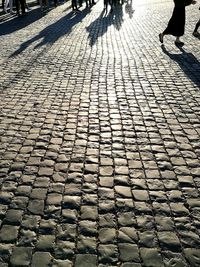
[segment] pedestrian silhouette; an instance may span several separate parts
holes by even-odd
[[[26,6],[25,0],[16,0],[15,5],[16,3],[16,11],[18,16],[22,15],[23,17],[25,14],[25,4]]]
[[[125,11],[129,16],[129,18],[132,18],[133,16],[134,10],[132,6],[132,0],[127,0],[125,7]]]
[[[78,11],[77,0],[73,0],[71,2],[73,12],[74,11]]]
[[[185,6],[192,4],[194,4],[197,2],[194,0],[174,0],[174,8],[171,19],[170,20],[167,27],[163,32],[159,34],[159,39],[161,43],[163,43],[163,39],[165,35],[172,35],[176,37],[175,44],[180,46],[184,45],[184,43],[180,41],[180,37],[184,35],[185,27]]]

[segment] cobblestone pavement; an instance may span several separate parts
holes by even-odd
[[[0,132],[1,136],[0,153],[0,179],[1,183],[0,198],[0,266],[34,266],[38,267],[53,266],[98,267],[111,266],[134,267],[200,267],[200,261],[200,74],[200,47],[199,39],[192,36],[192,31],[199,16],[198,5],[187,7],[187,18],[184,49],[180,50],[174,46],[173,37],[165,37],[165,47],[160,46],[158,35],[166,26],[173,7],[172,1],[164,0],[135,0],[132,6],[126,2],[115,9],[112,14],[103,13],[103,3],[99,1],[92,9],[85,9],[85,2],[79,14],[71,14],[68,3],[63,4],[43,15],[36,7],[24,18],[1,18],[0,31],[1,36],[0,43]]]

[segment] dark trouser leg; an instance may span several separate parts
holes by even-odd
[[[89,4],[90,8],[92,4],[91,1],[92,0],[86,0],[86,6],[87,8]]]
[[[18,15],[20,14],[19,7],[19,0],[16,0],[15,3],[16,7],[16,11]]]
[[[22,14],[25,14],[25,0],[20,0],[20,2]]]
[[[77,6],[76,0],[72,0],[72,7],[73,11],[75,8],[77,10],[78,9]]]

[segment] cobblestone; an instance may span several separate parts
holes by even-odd
[[[20,266],[35,267],[109,267],[200,267],[200,115],[200,81],[199,77],[200,63],[199,39],[192,36],[194,26],[199,17],[198,4],[187,7],[186,26],[183,38],[185,45],[181,50],[174,45],[172,37],[166,35],[164,46],[160,46],[158,35],[165,27],[172,12],[173,1],[165,0],[125,0],[123,4],[117,4],[112,13],[103,11],[103,1],[98,1],[90,8],[85,8],[85,2],[78,13],[71,12],[70,1],[61,3],[55,8],[42,12],[35,3],[25,17],[21,18],[0,13],[0,147],[0,267]]]

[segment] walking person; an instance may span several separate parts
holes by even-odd
[[[17,0],[15,1],[17,14],[19,17],[20,15],[24,16],[26,14],[25,9],[26,4],[25,0]],[[23,14],[20,14],[20,7],[21,9],[21,13]]]
[[[196,25],[194,30],[193,33],[194,36],[197,37],[200,35],[198,31],[198,29],[200,26],[200,18]],[[200,6],[199,9],[200,11]]]
[[[78,11],[77,2],[76,0],[73,0],[71,1],[72,9],[75,13],[76,12]]]
[[[4,5],[4,9],[5,13],[9,12],[7,11],[9,6],[10,11],[10,14],[14,14],[13,11],[13,0],[5,0]]]
[[[174,0],[174,4],[175,4],[172,16],[169,22],[167,27],[163,32],[159,34],[159,39],[162,44],[163,42],[164,36],[167,35],[172,35],[176,37],[175,44],[179,46],[185,45],[184,44],[180,39],[180,37],[184,35],[185,27],[185,6],[196,3],[196,0]]]

